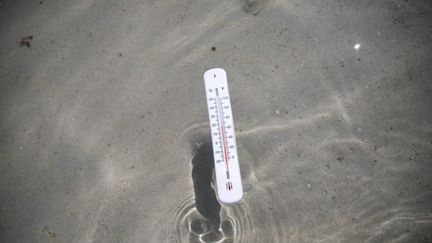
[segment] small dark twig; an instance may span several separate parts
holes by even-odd
[[[29,36],[22,37],[20,41],[18,42],[20,46],[27,46],[29,49],[31,46],[31,41],[33,40],[33,36],[31,35]]]

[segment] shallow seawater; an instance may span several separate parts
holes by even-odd
[[[432,242],[432,82],[432,57],[432,5],[430,1],[291,1],[269,0],[203,1],[111,1],[5,1],[0,2],[0,208],[0,242],[258,242]],[[214,66],[227,70],[245,198],[239,204],[227,206],[219,203],[215,194],[210,130],[205,100],[203,73]]]
[[[239,205],[223,206],[217,201],[212,183],[212,168],[213,159],[211,145],[206,137],[207,124],[196,124],[187,129],[180,142],[189,143],[194,155],[192,159],[192,177],[195,189],[193,194],[180,203],[175,213],[175,218],[168,230],[175,230],[175,239],[179,242],[292,242],[317,241],[321,242],[347,241],[356,241],[380,242],[388,240],[402,242],[412,241],[427,242],[429,238],[427,231],[432,217],[427,213],[419,213],[417,206],[429,202],[430,196],[418,192],[415,188],[429,179],[421,177],[428,169],[427,165],[423,168],[412,168],[412,164],[401,168],[382,157],[387,147],[362,139],[362,131],[356,129],[349,135],[344,135],[344,131],[353,129],[348,122],[350,117],[343,117],[344,111],[339,108],[335,99],[336,105],[322,107],[321,113],[295,119],[288,123],[259,127],[237,133],[245,192],[244,200]],[[406,177],[413,179],[413,171],[418,170],[419,177],[413,185],[402,179]],[[411,161],[418,157],[405,158]],[[306,236],[304,232],[314,232]],[[321,138],[318,142],[314,137]],[[403,156],[394,154],[399,158]]]

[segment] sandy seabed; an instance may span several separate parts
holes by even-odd
[[[220,1],[52,0],[25,1],[0,0],[0,242],[358,242],[432,242],[432,5],[431,1],[373,0],[341,1],[224,0]],[[228,74],[245,195],[241,203],[233,207],[218,204],[212,185],[212,151],[209,142],[210,134],[202,75],[208,68],[223,67]]]

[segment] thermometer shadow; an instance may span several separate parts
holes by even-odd
[[[195,202],[196,208],[201,215],[206,219],[209,227],[212,232],[218,229],[220,225],[220,215],[221,205],[217,199],[216,194],[211,184],[214,167],[213,151],[211,142],[205,142],[197,148],[196,153],[192,160],[192,176],[195,195]]]

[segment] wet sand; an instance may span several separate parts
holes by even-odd
[[[0,242],[430,242],[432,238],[432,68],[432,4],[428,1],[283,1],[279,0],[193,1],[22,1],[1,0],[0,8]],[[219,205],[215,197],[212,181],[210,135],[202,74],[209,68],[220,67],[227,71],[236,129],[238,150],[245,191],[244,201],[234,206]]]

